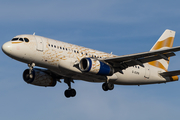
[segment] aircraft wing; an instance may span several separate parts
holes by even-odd
[[[168,61],[169,60],[168,58],[172,56],[175,56],[175,53],[174,52],[180,51],[180,46],[176,47],[174,47],[170,48],[157,50],[146,52],[139,53],[127,55],[120,56],[109,58],[105,58],[101,60],[104,61],[110,64],[114,67],[115,67],[119,68],[124,69],[131,66],[138,65],[142,66],[143,68],[143,63],[145,63],[161,59],[164,59]]]

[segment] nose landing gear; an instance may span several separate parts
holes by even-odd
[[[30,63],[32,64],[28,64],[29,70],[29,78],[32,79],[33,77],[32,72],[33,68],[35,65],[35,63]]]

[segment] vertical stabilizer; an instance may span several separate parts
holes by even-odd
[[[175,35],[175,31],[169,30],[168,29],[166,30],[165,31],[154,45],[151,49],[150,51],[155,50],[167,48],[171,48],[173,45]]]
[[[173,45],[175,35],[175,31],[173,31],[168,29],[167,28],[158,40],[151,49],[150,51],[152,51],[162,49],[171,48]],[[149,63],[149,64],[162,69],[166,71],[167,71],[169,65],[169,61],[162,59],[158,60],[150,62]],[[169,60],[171,59],[169,58],[168,58]]]

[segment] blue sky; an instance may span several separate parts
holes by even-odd
[[[177,31],[174,46],[180,46],[180,17],[179,15],[180,9],[179,5],[180,1],[158,0],[145,1],[143,0],[92,0],[88,1],[80,0],[75,1],[71,0],[66,1],[62,0],[33,0],[29,1],[19,0],[0,0],[0,26],[1,36],[0,45],[10,40],[15,36],[21,34],[33,34],[35,31],[37,35],[39,35],[91,48],[110,53],[111,52],[117,55],[122,55],[148,51],[164,31],[166,29],[171,29]],[[64,90],[67,89],[67,85],[63,83],[59,84],[52,88],[39,87],[27,84],[23,81],[22,76],[23,71],[27,68],[27,65],[14,60],[5,55],[1,50],[0,53],[0,119],[5,120],[25,120],[47,120],[51,119],[56,120],[78,120],[82,119],[91,120],[110,120],[117,119],[130,120],[134,119],[143,120],[161,119],[166,120],[179,118],[180,104],[180,98],[179,94],[180,90],[180,82],[176,82],[164,84],[149,85],[141,86],[118,86],[116,85],[113,91],[104,92],[101,87],[101,83],[96,84],[81,81],[77,81],[71,86],[77,90],[77,96],[73,98],[68,99],[64,97]],[[180,62],[180,53],[177,53],[176,57],[171,58],[169,70],[176,70],[180,69],[179,60]]]

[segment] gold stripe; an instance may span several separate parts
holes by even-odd
[[[170,37],[162,41],[158,41],[152,49],[153,50],[157,50],[163,47],[172,47],[173,45],[174,37]]]
[[[158,61],[151,61],[153,62],[149,62],[149,64],[155,67],[161,68],[162,69],[166,71],[168,70]]]
[[[21,43],[23,42],[12,42],[12,44],[16,44]]]

